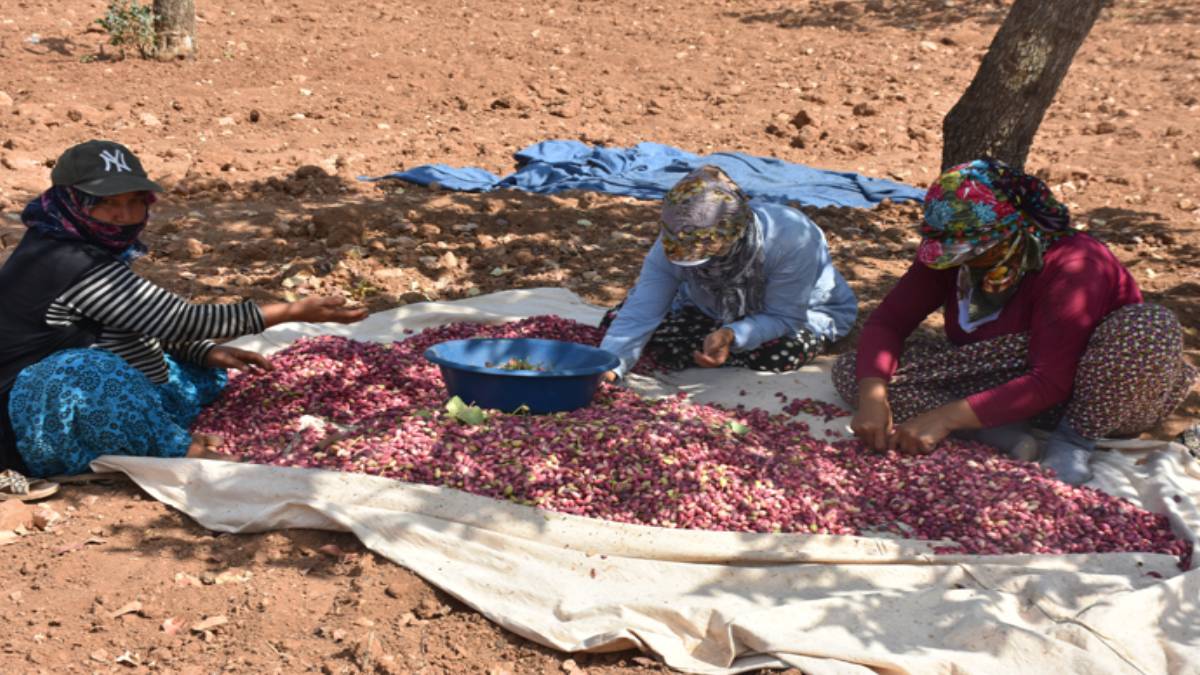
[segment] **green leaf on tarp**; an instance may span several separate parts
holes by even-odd
[[[470,425],[481,425],[486,421],[487,417],[486,413],[478,406],[466,404],[460,397],[454,396],[446,403],[446,410],[448,414],[459,422]]]
[[[457,418],[462,422],[474,426],[481,425],[486,422],[487,416],[483,410],[475,406],[470,406]]]
[[[453,417],[457,417],[467,406],[463,400],[457,396],[453,396],[447,403],[445,407],[446,411]]]
[[[730,421],[727,425],[730,430],[735,434],[740,435],[744,435],[750,431],[750,427],[747,425],[738,421]]]

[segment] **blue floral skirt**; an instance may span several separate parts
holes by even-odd
[[[20,371],[10,394],[9,410],[17,448],[33,478],[87,472],[90,462],[102,455],[184,457],[191,443],[190,427],[203,407],[217,398],[227,382],[225,371],[181,363],[168,356],[169,382],[158,386],[116,354],[98,349],[76,349],[60,351]]]

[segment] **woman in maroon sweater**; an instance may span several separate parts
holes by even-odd
[[[858,438],[875,448],[928,453],[950,433],[986,442],[1025,459],[1036,455],[1036,444],[1028,433],[1032,423],[1054,428],[1042,462],[1068,483],[1082,484],[1092,477],[1087,463],[1096,438],[1140,432],[1166,417],[1187,396],[1197,372],[1182,357],[1182,330],[1175,316],[1165,308],[1145,304],[1132,276],[1100,241],[1071,228],[1067,208],[1055,200],[1043,182],[994,160],[979,160],[950,169],[932,185],[926,197],[923,239],[916,260],[865,324],[857,353],[844,355],[835,368],[834,381],[842,396],[858,406],[851,426]],[[937,308],[943,308],[947,342],[903,344],[916,327]]]

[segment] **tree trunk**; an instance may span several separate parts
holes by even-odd
[[[196,52],[195,31],[195,11],[194,0],[154,0],[153,7],[155,19],[156,43],[156,56],[162,60],[193,58]]]
[[[1043,118],[1069,68],[1075,54],[1098,17],[1105,0],[1015,0],[1004,22],[996,34],[973,80],[964,94],[944,119],[942,169],[981,157],[996,158],[1018,168],[1023,166],[1034,137]]]

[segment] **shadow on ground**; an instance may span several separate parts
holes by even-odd
[[[853,2],[838,0],[812,0],[808,2],[789,2],[777,10],[766,12],[733,12],[728,15],[745,23],[767,23],[782,28],[833,28],[842,30],[864,32],[884,26],[914,31],[925,31],[948,28],[970,21],[977,21],[987,24],[1000,24],[1007,12],[1009,3],[1004,0],[969,0],[962,2],[949,3],[942,0],[911,0],[906,2],[887,0],[873,0]]]

